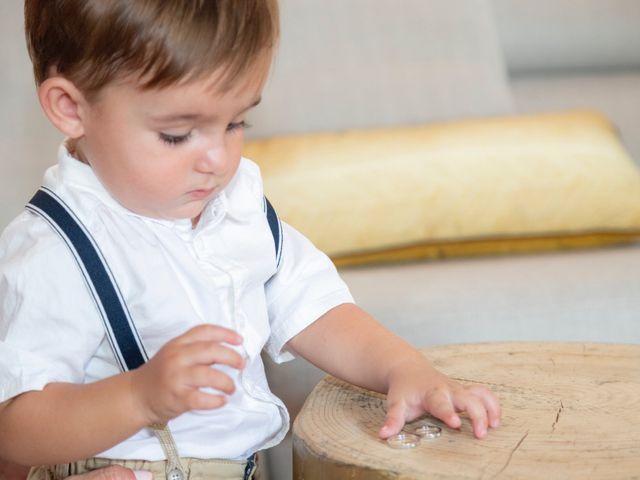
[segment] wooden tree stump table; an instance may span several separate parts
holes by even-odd
[[[495,478],[540,479],[640,479],[640,346],[572,343],[497,343],[444,346],[423,351],[438,369],[466,384],[475,383],[489,386],[500,398],[503,412],[502,425],[483,440],[473,438],[469,420],[464,418],[461,430],[448,429],[440,422],[428,417],[430,422],[444,427],[438,439],[424,440],[416,448],[404,450],[393,449],[376,437],[385,415],[384,396],[327,377],[319,383],[307,400],[293,427],[294,461],[294,480],[387,479],[491,479]]]

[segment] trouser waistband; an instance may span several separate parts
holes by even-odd
[[[100,458],[93,458],[72,463],[32,468],[27,480],[62,480],[70,476],[88,472],[113,465],[120,465],[131,470],[144,470],[152,472],[153,480],[166,480],[166,461],[125,460]],[[180,458],[184,470],[184,480],[257,480],[257,457],[254,453],[247,461],[222,460],[212,459]]]

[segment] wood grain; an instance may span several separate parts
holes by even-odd
[[[423,441],[415,450],[394,450],[376,437],[385,415],[384,396],[327,377],[321,381],[308,398],[293,427],[294,449],[294,478],[298,480],[343,479],[482,479],[505,478],[532,479],[625,479],[640,478],[640,346],[622,345],[567,343],[498,343],[444,346],[423,351],[437,368],[466,384],[477,383],[490,387],[499,397],[503,408],[502,427],[491,431],[486,440],[474,439],[467,418],[459,431],[445,428],[441,438]],[[445,427],[440,421],[429,419],[434,423]]]

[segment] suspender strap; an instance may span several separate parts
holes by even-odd
[[[135,369],[145,363],[148,358],[115,280],[97,245],[79,220],[71,210],[55,193],[43,187],[33,197],[26,208],[40,216],[49,223],[65,242],[71,251],[83,275],[102,318],[109,341],[122,371]]]
[[[88,288],[101,315],[109,342],[122,371],[134,369],[145,363],[148,359],[116,282],[106,262],[97,245],[81,222],[67,205],[52,191],[43,187],[33,197],[26,208],[40,216],[58,233],[70,249],[83,275]],[[151,425],[150,427],[158,439],[167,459],[166,474],[167,480],[184,480],[184,471],[171,433],[166,425]]]
[[[279,218],[275,210],[265,195],[264,200],[264,209],[267,219],[273,238],[275,246],[276,264],[277,268],[279,267],[281,258],[283,237],[282,234],[282,226]]]

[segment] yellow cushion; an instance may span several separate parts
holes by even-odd
[[[258,162],[263,172],[266,194],[282,218],[302,232],[340,265],[417,258],[429,258],[600,245],[640,238],[640,172],[622,146],[614,129],[607,119],[595,112],[566,112],[555,114],[475,120],[435,125],[284,137],[255,141],[246,145],[244,155]]]

